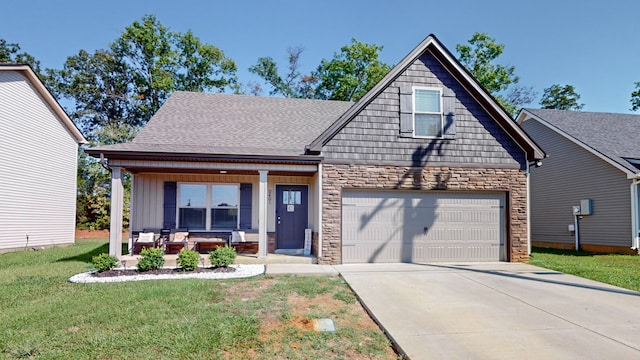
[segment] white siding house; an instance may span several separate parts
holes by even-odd
[[[0,64],[0,252],[20,249],[68,244],[74,243],[76,199],[77,154],[79,144],[87,142],[83,136],[29,66],[16,64]]]

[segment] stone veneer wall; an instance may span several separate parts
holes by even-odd
[[[341,204],[342,189],[371,189],[390,190],[394,189],[405,190],[443,190],[466,191],[496,191],[505,192],[507,217],[506,246],[509,247],[507,257],[510,261],[525,262],[529,260],[527,238],[526,174],[524,170],[516,169],[456,167],[411,167],[393,166],[325,164],[323,166],[323,220],[322,258],[317,259],[320,264],[338,264],[342,263],[341,244]]]

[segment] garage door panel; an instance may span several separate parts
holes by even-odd
[[[342,224],[343,262],[391,262],[450,261],[454,260],[469,261],[496,261],[501,260],[503,238],[504,216],[503,195],[498,193],[427,192],[388,191],[351,191],[343,193],[343,220]]]

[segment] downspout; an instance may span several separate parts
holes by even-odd
[[[322,163],[318,163],[318,187],[317,191],[318,195],[318,203],[317,207],[318,211],[318,251],[317,258],[320,259],[322,258],[322,248],[323,250],[322,241],[323,217],[323,182]]]
[[[574,220],[575,240],[575,251],[579,251],[580,249],[579,227],[579,216],[581,215],[575,214],[574,216]]]
[[[639,245],[640,237],[640,232],[638,220],[639,207],[638,200],[639,191],[638,193],[638,187],[640,183],[640,179],[636,179],[632,181],[630,186],[631,202],[631,210],[632,240],[632,244],[631,249],[636,251],[640,254],[640,243]]]
[[[100,161],[99,161],[102,167],[108,171],[111,171],[111,169],[108,164],[108,160],[106,159],[105,158],[103,153],[100,153]]]
[[[531,167],[532,165],[537,168],[542,166],[542,160],[537,160],[532,162],[526,162],[526,200],[527,204],[526,208],[527,214],[527,237],[528,255],[531,256],[532,251],[531,228],[531,190],[530,181]]]
[[[527,236],[528,254],[530,257],[532,252],[531,229],[531,206],[530,201],[531,203],[530,190],[530,165],[527,161],[526,172],[526,191],[527,213]]]

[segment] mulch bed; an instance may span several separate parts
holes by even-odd
[[[203,268],[199,267],[192,271],[185,271],[179,268],[165,268],[154,270],[150,270],[145,272],[141,272],[135,269],[129,269],[123,270],[121,269],[109,270],[101,272],[97,272],[92,275],[95,277],[109,277],[126,276],[149,275],[158,275],[162,274],[177,275],[182,274],[205,273],[229,273],[237,271],[232,267],[207,267]]]

